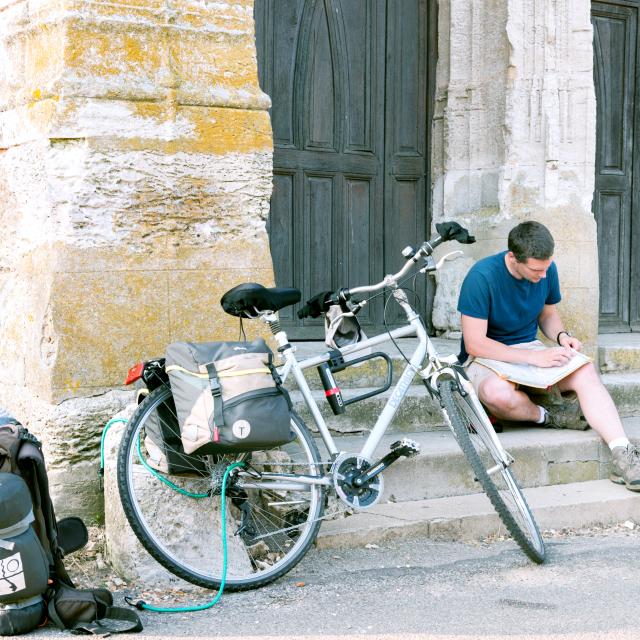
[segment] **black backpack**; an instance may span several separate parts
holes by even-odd
[[[142,626],[136,613],[131,610],[112,606],[112,596],[106,589],[82,590],[76,589],[64,566],[64,556],[83,547],[88,539],[86,527],[79,518],[65,518],[57,522],[49,492],[48,479],[40,442],[17,422],[4,419],[0,424],[0,636],[22,634],[46,623],[47,618],[60,628],[101,635],[142,630]]]

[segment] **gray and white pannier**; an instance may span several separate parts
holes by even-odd
[[[267,449],[289,442],[294,438],[290,428],[291,406],[288,394],[281,384],[272,362],[274,356],[263,339],[250,342],[173,343],[167,347],[165,367],[169,377],[179,423],[182,443],[185,453],[209,454]]]

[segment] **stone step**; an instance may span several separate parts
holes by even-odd
[[[602,380],[611,395],[620,415],[624,417],[640,415],[640,371],[623,371],[625,372],[605,373],[601,375]]]
[[[322,548],[339,548],[363,546],[400,538],[417,536],[450,540],[474,540],[509,535],[487,497],[483,494],[469,495],[375,505],[371,510],[355,514],[348,517],[323,523],[316,544]],[[640,524],[640,496],[605,479],[527,489],[524,493],[541,531],[588,527],[631,521]]]
[[[397,414],[389,428],[389,433],[401,433],[433,430],[443,426],[444,420],[438,403],[430,397],[425,386],[418,383],[411,386]],[[373,426],[392,392],[392,389],[381,394],[347,406],[345,413],[339,416],[334,416],[322,390],[312,390],[313,396],[330,429],[338,433],[347,433],[369,431]],[[602,379],[613,399],[621,416],[627,417],[640,415],[640,373],[636,372],[603,373]],[[291,391],[291,397],[296,409],[308,426],[315,430],[314,423],[299,391]],[[369,387],[357,388],[343,388],[343,397],[347,399],[373,390]]]
[[[600,370],[604,373],[611,372],[620,372],[633,371],[640,372],[640,333],[626,333],[624,334],[603,334],[598,337],[598,350]]]
[[[609,477],[610,452],[608,448],[593,430],[581,431],[546,429],[524,427],[507,429],[499,436],[504,447],[515,459],[512,469],[521,487],[535,487],[605,479]],[[449,429],[436,431],[405,434],[420,445],[421,453],[409,459],[400,459],[383,472],[384,489],[381,502],[403,502],[465,495],[478,492],[478,486],[468,464]],[[334,438],[339,451],[354,453],[361,451],[366,438],[351,435]],[[626,431],[635,442],[640,442],[640,418],[628,418],[623,421]],[[390,444],[398,439],[398,434],[385,434],[373,457],[377,460],[388,452]],[[329,459],[324,445],[317,438],[324,460]]]
[[[326,400],[324,390],[313,390],[312,394],[330,430],[337,433],[370,432],[394,389],[391,389],[381,394],[347,406],[343,415],[335,416]],[[425,386],[411,385],[389,429],[389,433],[400,433],[432,430],[444,426],[444,421],[439,404],[430,397]],[[299,391],[292,391],[290,395],[295,409],[310,428],[315,431],[315,424],[308,409],[304,403],[302,395]],[[347,400],[355,396],[369,392],[374,388],[365,388],[343,389],[343,398]]]

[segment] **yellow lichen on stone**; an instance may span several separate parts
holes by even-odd
[[[214,153],[233,152],[239,153],[272,149],[272,133],[270,120],[268,112],[233,109],[208,109],[183,107],[180,112],[187,117],[194,126],[193,151]]]
[[[220,155],[232,153],[246,153],[272,150],[271,123],[267,112],[242,109],[234,109],[179,106],[175,112],[175,129],[149,129],[149,134],[126,137],[117,137],[105,142],[111,149],[130,150],[139,150],[152,149],[166,154],[185,153],[206,153]],[[171,114],[166,105],[150,103],[133,103],[129,105],[133,113],[150,119],[154,113],[157,118],[156,125],[162,125],[162,117]]]
[[[272,273],[270,269],[243,268],[239,269],[150,270],[68,273],[59,272],[54,276],[51,294],[52,313],[56,320],[56,333],[59,345],[52,374],[52,401],[58,402],[65,398],[88,394],[121,385],[129,366],[137,361],[163,355],[167,343],[177,340],[199,341],[237,338],[237,323],[222,311],[218,301],[225,291],[241,282],[256,281],[272,286]],[[264,334],[264,327],[256,324],[255,333]]]
[[[178,243],[178,239],[172,235],[166,235],[144,248],[137,246],[126,251],[116,251],[110,246],[93,247],[88,254],[86,249],[57,243],[56,260],[50,265],[51,271],[68,274],[71,278],[73,273],[99,273],[113,271],[195,271],[199,270],[210,271],[224,269],[234,269],[241,265],[269,265],[271,260],[269,245],[266,235],[256,238],[247,238],[227,239],[216,244],[215,251],[209,246],[191,246]]]
[[[238,340],[238,320],[224,313],[219,303],[223,294],[231,288],[239,284],[249,282],[257,282],[266,286],[273,286],[272,270],[261,268],[243,268],[241,269],[225,269],[189,271],[185,270],[175,270],[170,272],[167,304],[171,310],[170,335],[171,341],[205,341]],[[255,335],[264,335],[265,326],[257,321],[247,321],[245,330]]]
[[[57,78],[62,70],[63,51],[65,44],[65,24],[52,25],[47,23],[41,23],[31,30],[26,37],[26,44],[24,52],[24,65],[27,83],[38,81],[43,84]]]
[[[75,395],[85,395],[97,390],[121,385],[130,364],[143,358],[161,354],[167,341],[170,311],[167,306],[167,272],[116,271],[99,273],[56,273],[51,291],[52,307],[59,343],[58,355],[52,375],[53,402]]]
[[[152,27],[127,24],[113,24],[87,23],[83,21],[74,21],[69,25],[67,45],[64,52],[65,68],[66,73],[75,73],[85,78],[95,78],[96,82],[100,82],[107,76],[120,76],[125,83],[127,78],[145,78],[152,84],[161,69],[166,53],[163,49],[163,41],[158,30]]]
[[[250,88],[258,86],[255,46],[253,36],[242,36],[222,34],[202,34],[196,33],[185,33],[184,36],[171,42],[171,54],[178,81],[190,85],[202,86],[203,90],[207,87]],[[231,48],[234,52],[233,56],[227,55]]]

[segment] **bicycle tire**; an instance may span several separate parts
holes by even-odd
[[[160,564],[178,577],[205,588],[219,589],[222,578],[222,560],[219,512],[221,508],[219,491],[211,490],[217,481],[220,485],[224,469],[234,461],[245,461],[254,471],[295,472],[316,475],[323,473],[318,449],[307,427],[297,415],[292,414],[291,426],[296,438],[291,443],[265,451],[219,456],[188,456],[176,449],[173,453],[185,461],[185,474],[151,472],[142,461],[149,461],[144,441],[146,423],[152,429],[151,419],[162,419],[164,428],[178,429],[173,399],[169,386],[161,386],[153,391],[137,408],[124,432],[118,455],[117,478],[121,501],[127,519],[140,543]],[[288,572],[302,559],[317,536],[324,508],[324,487],[315,484],[293,491],[253,488],[245,473],[227,485],[227,544],[229,557],[225,589],[235,591],[257,588],[275,580]],[[180,490],[203,498],[198,499],[185,495]],[[167,485],[165,481],[171,482],[179,491]]]
[[[474,407],[460,392],[455,381],[446,378],[438,383],[441,405],[447,416],[457,441],[468,461],[476,479],[481,485],[505,526],[515,541],[529,558],[537,564],[545,561],[545,547],[537,525],[525,498],[509,467],[505,468],[497,454],[493,452],[489,438],[482,438],[488,428],[478,416]]]

